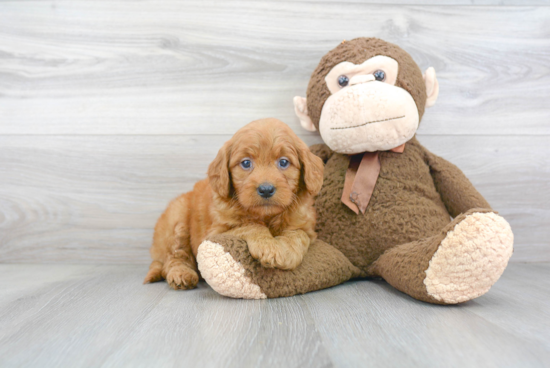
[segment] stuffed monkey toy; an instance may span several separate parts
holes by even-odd
[[[324,184],[316,200],[318,240],[312,243],[301,265],[289,271],[263,267],[251,257],[245,242],[235,237],[220,235],[208,239],[200,246],[197,258],[201,275],[213,289],[224,295],[237,298],[269,298],[295,295],[336,285],[356,277],[381,277],[397,289],[421,301],[439,304],[455,304],[470,300],[486,293],[502,274],[513,251],[513,235],[509,224],[496,213],[456,166],[430,152],[419,143],[415,135],[425,109],[435,103],[439,90],[434,68],[429,68],[423,75],[411,56],[396,45],[374,38],[360,38],[343,42],[324,56],[312,75],[307,90],[307,98],[294,97],[295,110],[304,129],[319,132],[325,144],[311,146],[311,150],[325,161]]]

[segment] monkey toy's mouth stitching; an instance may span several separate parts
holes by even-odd
[[[341,127],[329,128],[332,130],[349,129],[364,126],[372,123],[383,122],[393,120],[400,119],[405,117],[405,115],[397,117],[378,120],[368,122],[358,125],[346,127]]]

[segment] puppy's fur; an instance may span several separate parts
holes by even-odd
[[[199,279],[196,261],[197,249],[207,236],[223,233],[230,233],[246,240],[252,256],[260,261],[263,266],[284,269],[293,269],[299,265],[310,244],[317,237],[314,231],[315,221],[314,198],[322,188],[323,164],[295,134],[288,126],[276,119],[264,119],[250,123],[238,131],[220,150],[217,156],[208,169],[208,178],[197,183],[192,191],[184,194],[172,201],[157,222],[150,252],[153,259],[144,283],[166,280],[173,289],[189,289],[195,287]],[[261,196],[260,185],[268,185],[275,190],[271,197]]]

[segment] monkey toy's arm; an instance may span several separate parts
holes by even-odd
[[[321,158],[325,164],[330,158],[333,155],[334,151],[333,151],[325,144],[316,144],[309,147],[311,152],[315,155]]]
[[[425,149],[425,156],[430,169],[430,173],[433,179],[435,186],[441,197],[448,211],[453,218],[473,208],[491,209],[490,205],[474,187],[465,175],[458,167],[442,158]]]

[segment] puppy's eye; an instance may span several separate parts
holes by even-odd
[[[384,81],[386,77],[385,72],[382,70],[376,70],[373,74],[373,75],[377,81]]]
[[[346,75],[342,75],[338,77],[338,84],[341,86],[339,87],[344,87],[348,85],[349,83],[349,79]]]
[[[252,167],[252,161],[249,159],[245,159],[241,161],[240,166],[245,170],[250,170]]]
[[[285,169],[289,167],[290,163],[288,159],[284,157],[278,160],[278,167],[282,169]]]

